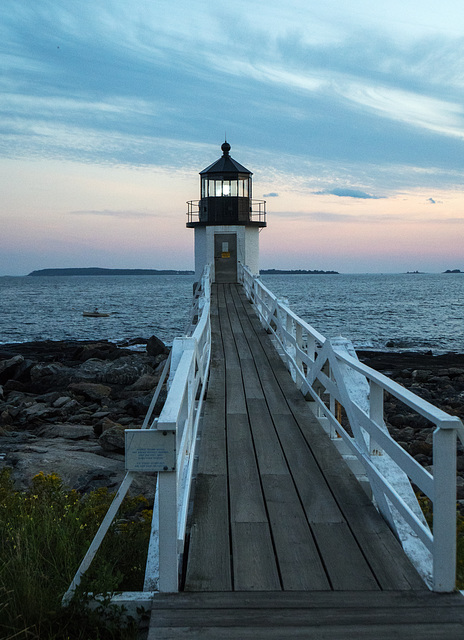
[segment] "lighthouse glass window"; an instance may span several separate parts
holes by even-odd
[[[240,197],[247,197],[249,196],[249,192],[248,185],[249,187],[249,182],[248,178],[239,178],[239,183],[238,188],[239,186],[238,195]]]
[[[202,181],[202,197],[220,197],[237,196],[239,188],[237,180],[218,180],[210,179]]]

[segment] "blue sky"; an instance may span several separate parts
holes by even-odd
[[[0,11],[1,95],[0,178],[1,194],[0,274],[20,275],[37,268],[75,266],[186,268],[193,267],[193,233],[185,228],[185,200],[198,198],[198,173],[217,158],[226,132],[232,156],[254,172],[254,197],[267,199],[268,227],[261,235],[262,267],[335,269],[345,272],[464,269],[463,251],[464,21],[458,0],[389,2],[387,7],[367,0],[313,2],[190,2],[99,0],[73,2],[2,0]]]

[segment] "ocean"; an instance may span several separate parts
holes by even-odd
[[[286,298],[294,311],[326,337],[343,336],[351,339],[356,349],[430,351],[436,354],[451,351],[464,353],[464,274],[341,274],[337,275],[262,275],[262,281],[279,297]],[[192,293],[193,276],[78,276],[26,277],[0,277],[0,343],[7,343],[46,340],[92,340],[105,339],[117,342],[140,337],[145,339],[155,334],[169,345],[175,336],[182,335],[187,322]],[[112,314],[105,318],[86,318],[82,312],[95,309]]]

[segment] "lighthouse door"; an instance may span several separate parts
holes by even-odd
[[[236,234],[218,234],[214,236],[215,240],[214,246],[215,268],[215,282],[220,283],[232,283],[237,282],[237,238]]]

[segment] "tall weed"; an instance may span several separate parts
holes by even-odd
[[[7,469],[0,472],[0,637],[13,640],[47,640],[58,639],[81,640],[118,639],[135,637],[135,627],[123,623],[121,612],[115,609],[104,617],[101,612],[91,612],[85,605],[85,591],[106,595],[117,590],[141,590],[142,586],[152,514],[144,497],[138,497],[125,500],[94,561],[77,596],[69,607],[62,609],[61,600],[71,581],[110,504],[113,497],[106,489],[99,489],[83,496],[74,491],[66,490],[57,474],[45,475],[41,472],[33,480],[30,491],[15,491]]]

